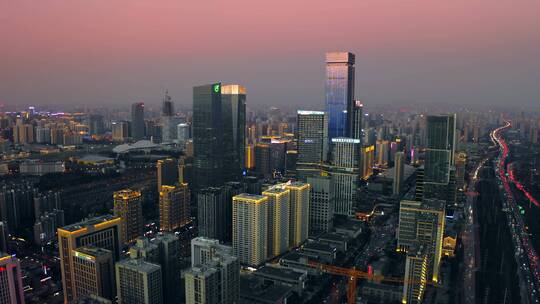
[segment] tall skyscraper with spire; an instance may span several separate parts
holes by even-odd
[[[352,128],[353,119],[352,117],[354,105],[354,81],[355,71],[354,67],[355,59],[355,55],[349,52],[328,52],[326,55],[326,83],[325,87],[326,95],[326,111],[329,117],[329,140],[336,137],[346,137]]]

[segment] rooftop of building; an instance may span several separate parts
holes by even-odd
[[[89,155],[85,155],[77,160],[79,161],[77,162],[84,163],[95,163],[93,164],[100,163],[107,163],[114,162],[114,159],[112,158],[107,157],[93,154],[87,154]]]
[[[278,284],[274,284],[266,285],[260,280],[253,276],[240,276],[240,291],[241,299],[240,303],[253,303],[249,300],[253,299],[260,303],[275,303],[285,298],[289,297],[292,293],[292,289],[293,288]]]
[[[322,243],[318,242],[309,242],[300,247],[304,250],[315,251],[321,252],[332,253],[336,251],[336,248],[327,244]]]
[[[94,257],[106,255],[110,255],[111,253],[111,251],[103,248],[91,246],[85,246],[75,249],[76,253],[77,252]]]
[[[119,219],[119,218],[113,215],[109,214],[105,215],[104,215],[88,219],[83,220],[83,221],[62,227],[60,229],[70,232],[72,232],[85,228],[90,227],[94,227],[98,225],[103,224]]]
[[[341,242],[346,242],[349,238],[346,236],[345,235],[333,232],[331,233],[326,233],[319,236],[319,240],[323,240]]]
[[[270,276],[277,277],[285,278],[289,280],[293,280],[297,281],[306,275],[304,273],[291,270],[292,269],[284,268],[273,267],[267,266],[263,266],[253,273],[256,275]]]
[[[117,265],[137,271],[142,272],[151,272],[162,269],[161,268],[161,266],[156,264],[151,263],[143,260],[144,259],[125,259],[121,261],[116,263],[116,265]]]
[[[267,199],[265,196],[261,195],[252,194],[246,193],[242,193],[233,197],[233,200],[236,200],[235,199],[248,201],[257,202],[263,201]]]

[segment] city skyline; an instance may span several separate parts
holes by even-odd
[[[185,5],[171,1],[162,1],[158,4],[122,1],[101,6],[100,1],[81,4],[46,1],[38,3],[22,2],[1,4],[0,17],[4,25],[0,32],[7,40],[0,52],[0,103],[10,106],[38,105],[124,105],[142,101],[157,109],[166,88],[178,106],[189,107],[192,87],[201,83],[211,83],[221,80],[227,83],[243,83],[250,92],[250,105],[294,105],[298,108],[322,109],[324,104],[324,54],[329,51],[350,51],[356,54],[356,97],[368,104],[422,104],[505,105],[509,103],[522,107],[536,107],[539,90],[535,81],[540,75],[540,67],[535,58],[540,46],[532,37],[540,22],[534,13],[539,4],[530,0],[516,4],[507,0],[486,6],[482,1],[454,1],[450,3],[435,3],[418,0],[398,4],[388,1],[342,1],[337,4],[299,1],[283,10],[283,2],[272,5],[246,3],[238,0],[224,7],[209,2]],[[38,26],[28,26],[30,20]],[[211,45],[220,45],[219,51]]]

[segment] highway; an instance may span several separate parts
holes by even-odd
[[[520,279],[520,292],[523,303],[540,303],[540,272],[538,266],[538,256],[531,243],[522,217],[519,211],[519,208],[511,188],[510,183],[514,183],[520,191],[524,191],[525,196],[529,198],[524,187],[519,187],[513,175],[509,173],[506,162],[510,152],[509,148],[503,136],[503,132],[511,127],[511,122],[507,120],[505,126],[500,127],[492,131],[490,135],[493,142],[499,146],[500,154],[496,162],[496,173],[499,187],[501,190],[501,198],[507,221],[510,230],[515,251],[515,258],[518,265],[518,275]]]

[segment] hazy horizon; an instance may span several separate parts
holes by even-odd
[[[324,55],[326,51],[346,50],[356,54],[356,97],[369,105],[453,104],[479,106],[506,105],[528,108],[540,105],[540,61],[540,41],[536,32],[540,26],[539,1],[456,1],[448,2],[417,0],[399,2],[386,0],[352,1],[275,1],[263,4],[248,0],[183,2],[170,0],[154,2],[121,0],[112,2],[101,0],[83,2],[51,0],[39,1],[19,0],[0,3],[0,34],[3,38],[0,50],[0,103],[10,106],[32,105],[115,106],[141,101],[157,106],[165,88],[179,106],[190,107],[193,86],[213,82],[238,83],[247,87],[248,103],[256,107],[276,105],[280,106],[321,108],[324,104]]]

